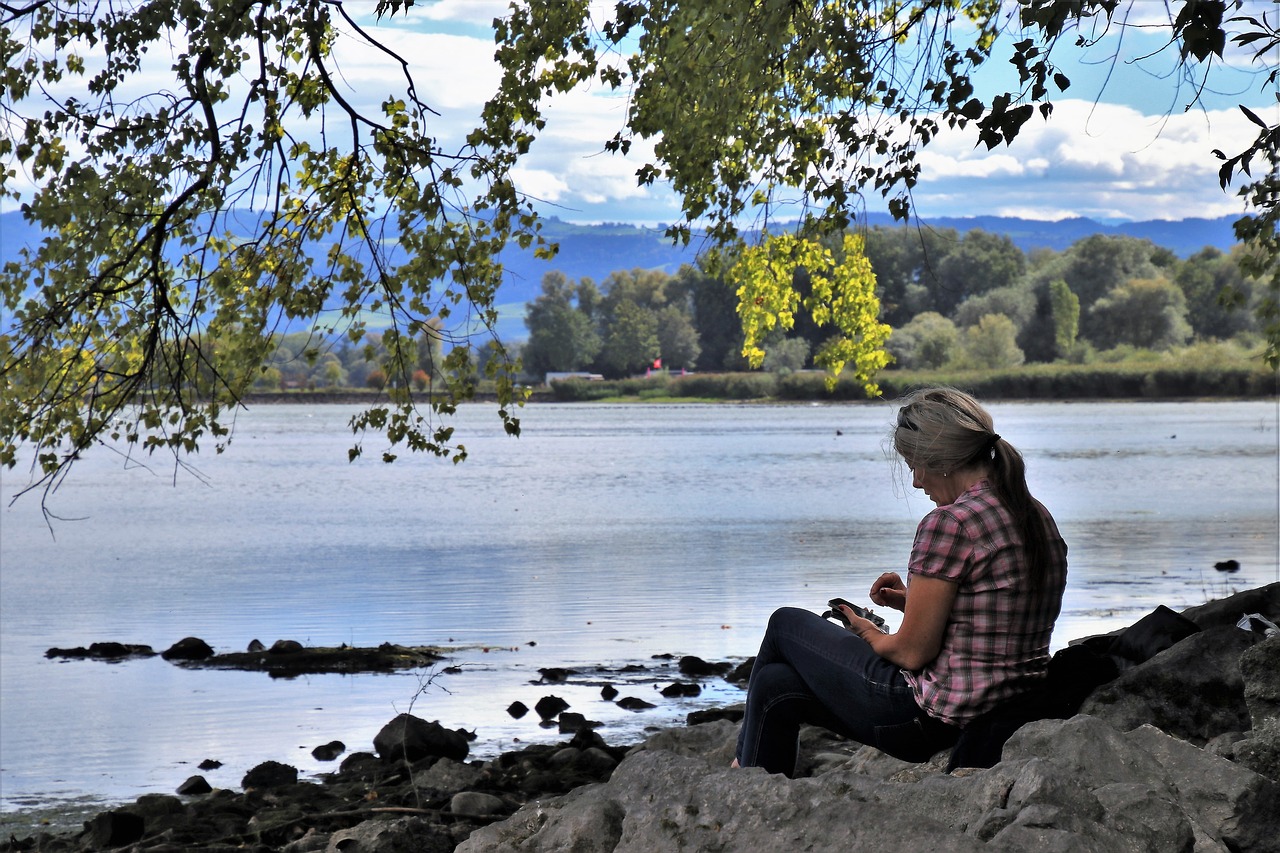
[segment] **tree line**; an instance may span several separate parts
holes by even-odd
[[[889,370],[997,369],[1052,362],[1083,364],[1119,361],[1138,353],[1167,352],[1188,344],[1230,341],[1242,352],[1258,348],[1263,338],[1253,307],[1266,288],[1241,272],[1237,255],[1208,246],[1185,260],[1146,239],[1095,234],[1061,251],[1020,249],[1006,236],[975,230],[875,227],[862,232],[880,303],[880,320],[892,328],[886,347],[892,358]],[[620,380],[654,368],[705,373],[747,371],[738,293],[722,271],[726,264],[712,256],[697,265],[684,265],[673,274],[645,269],[617,270],[600,282],[553,271],[543,276],[540,296],[525,306],[526,341],[505,342],[507,349],[520,355],[524,380],[538,385],[549,372],[586,372]],[[382,332],[368,333],[360,345],[301,332],[276,336],[276,347],[254,386],[259,391],[407,386],[421,393],[445,380],[444,340],[438,323],[426,323],[389,348]],[[832,333],[798,314],[794,328],[766,336],[764,371],[786,373],[814,367],[813,356]],[[810,287],[806,270],[796,271],[792,285],[803,294]],[[484,375],[484,352],[469,360],[472,378]]]
[[[1264,295],[1264,285],[1242,273],[1237,250],[1227,254],[1209,246],[1185,260],[1147,240],[1098,234],[1078,241],[1065,251],[1037,250],[1026,254],[1007,237],[974,229],[962,235],[951,229],[875,227],[865,231],[865,251],[875,275],[881,320],[893,328],[887,344],[894,366],[908,369],[993,368],[1059,361],[1078,363],[1117,358],[1132,350],[1165,351],[1193,342],[1232,341],[1248,348],[1261,342],[1254,306]],[[590,278],[570,280],[557,271],[544,276],[541,295],[526,308],[525,323],[530,335],[522,350],[524,373],[537,378],[550,372],[591,371],[612,379],[632,375],[659,361],[664,368],[712,372],[745,370],[738,294],[717,271],[724,263],[687,264],[673,275],[651,270],[616,271],[598,285]],[[765,370],[797,370],[813,366],[813,355],[831,333],[799,314],[790,332],[775,331],[765,342]],[[806,270],[797,270],[791,285],[803,295],[809,288]]]

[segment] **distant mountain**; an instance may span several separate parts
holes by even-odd
[[[1006,235],[1025,252],[1040,248],[1061,252],[1079,240],[1096,235],[1120,235],[1147,239],[1185,259],[1209,245],[1226,253],[1236,242],[1232,226],[1239,216],[1227,216],[1214,219],[1194,218],[1172,221],[1156,220],[1109,225],[1085,218],[1045,221],[1006,217],[976,216],[960,218],[937,217],[925,221],[928,225],[938,228],[950,228],[962,233],[975,229]],[[896,224],[888,214],[873,214],[868,217],[870,225],[892,226]]]

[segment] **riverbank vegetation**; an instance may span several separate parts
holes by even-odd
[[[1145,239],[1094,235],[1061,252],[1023,252],[1005,235],[876,227],[866,232],[866,256],[872,272],[879,320],[888,325],[888,366],[871,376],[884,394],[929,381],[963,385],[988,398],[1060,398],[1254,396],[1276,393],[1276,372],[1264,362],[1264,338],[1254,309],[1265,288],[1242,272],[1237,257],[1208,247],[1184,260]],[[659,270],[619,270],[600,283],[548,273],[539,298],[523,307],[528,339],[507,343],[508,351],[521,354],[520,380],[540,397],[562,400],[664,397],[722,399],[865,399],[864,379],[842,376],[832,384],[814,358],[832,337],[829,329],[799,318],[790,328],[776,327],[763,336],[764,358],[758,370],[748,365],[739,303],[724,259],[711,256],[700,266],[685,265],[673,275]],[[255,393],[364,391],[385,392],[399,383],[426,394],[445,383],[445,354],[438,324],[426,323],[391,349],[376,332],[360,347],[303,333],[281,336],[253,387]],[[791,274],[795,291],[808,293],[809,275],[803,267]],[[471,380],[484,393],[483,360],[477,356]]]

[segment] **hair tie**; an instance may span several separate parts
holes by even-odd
[[[1001,438],[999,434],[993,433],[990,439],[989,444],[989,449],[994,450],[997,444]]]

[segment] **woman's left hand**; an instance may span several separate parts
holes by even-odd
[[[865,641],[874,646],[871,642],[873,635],[886,636],[872,622],[859,616],[846,605],[835,605],[848,622],[847,629],[856,634]]]

